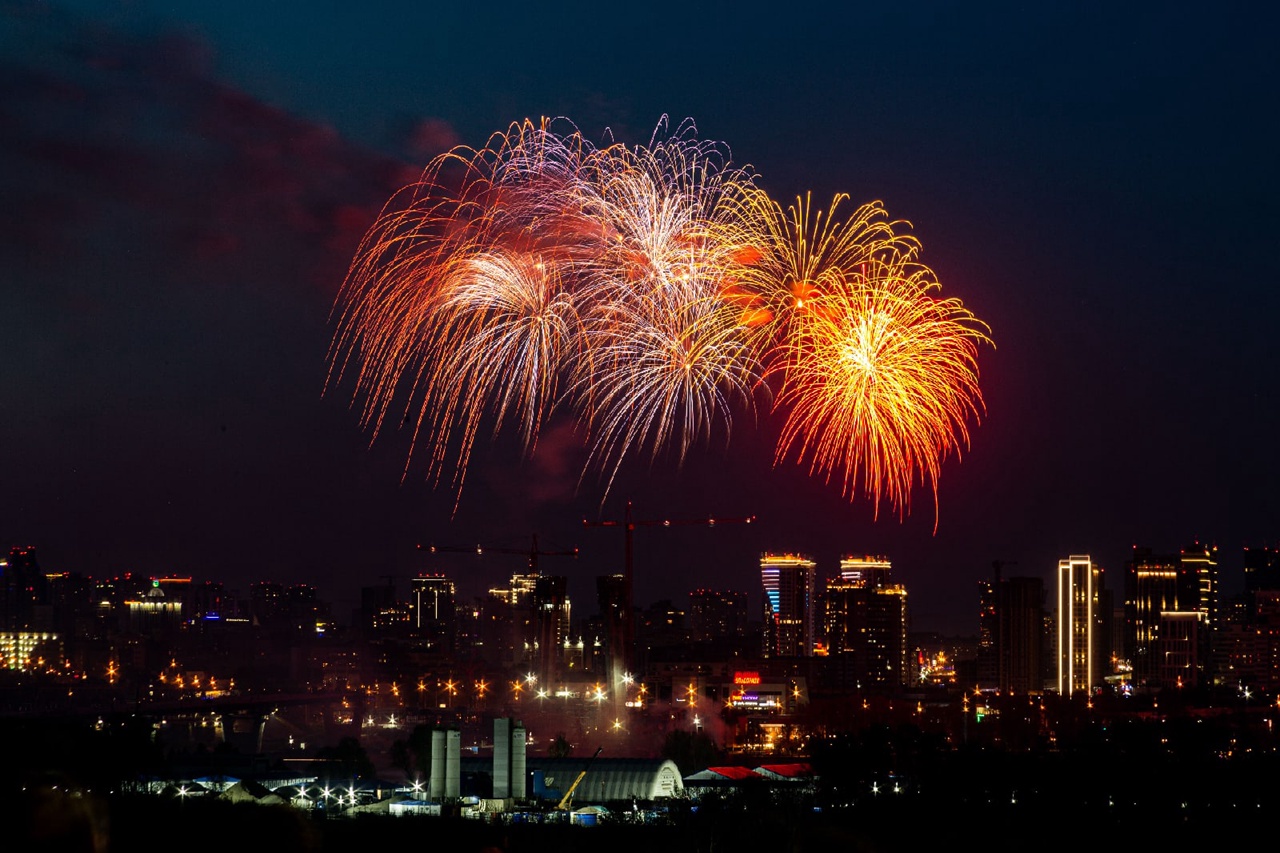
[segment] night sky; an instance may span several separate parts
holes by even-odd
[[[0,545],[35,545],[47,571],[180,573],[241,588],[262,579],[315,584],[344,619],[362,587],[428,570],[453,572],[469,595],[498,583],[523,564],[518,554],[425,556],[417,543],[513,548],[582,549],[580,558],[544,557],[542,570],[570,576],[576,616],[595,611],[593,577],[621,569],[621,532],[583,527],[582,519],[617,518],[630,498],[638,519],[759,516],[755,526],[642,528],[635,541],[638,604],[712,585],[758,592],[760,550],[810,552],[828,576],[841,552],[886,554],[909,591],[915,628],[976,632],[977,583],[1001,559],[1010,573],[1046,576],[1068,553],[1089,553],[1119,580],[1131,544],[1172,552],[1198,538],[1220,546],[1226,588],[1238,587],[1242,547],[1280,541],[1276,315],[1280,126],[1275,18],[1259,4],[1232,7],[925,3],[803,10],[795,4],[584,4],[559,13],[557,4],[369,3],[0,3],[0,524]],[[945,290],[990,325],[995,344],[978,355],[987,409],[966,453],[943,464],[936,519],[931,490],[917,489],[907,519],[771,459],[780,419],[765,413],[677,466],[672,458],[626,467],[602,508],[600,482],[579,479],[584,453],[570,422],[557,422],[528,461],[507,438],[480,443],[456,517],[450,492],[430,490],[419,467],[402,477],[409,436],[392,430],[372,442],[350,407],[350,386],[324,393],[333,301],[359,239],[389,195],[452,144],[477,145],[518,119],[565,115],[590,138],[645,143],[662,115],[695,120],[702,138],[723,140],[775,198],[882,200],[893,217],[909,220]]]

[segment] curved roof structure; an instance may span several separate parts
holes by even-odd
[[[682,778],[676,763],[665,759],[617,758],[550,758],[529,756],[525,767],[529,773],[542,773],[544,787],[550,791],[558,791],[561,797],[585,767],[588,771],[574,793],[573,802],[578,805],[635,799],[647,801],[681,795],[684,789]],[[492,758],[464,758],[461,763],[462,773],[492,772]]]

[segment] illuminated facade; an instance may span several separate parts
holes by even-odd
[[[1156,682],[1163,687],[1173,689],[1196,687],[1200,685],[1203,666],[1200,656],[1201,642],[1200,638],[1204,627],[1204,617],[1197,611],[1186,612],[1166,611],[1161,616],[1156,673]]]
[[[893,688],[914,682],[913,671],[908,665],[908,644],[907,592],[904,587],[890,582],[891,564],[886,558],[868,557],[841,559],[841,576],[828,580],[823,603],[823,633],[828,660],[827,669],[830,681],[836,686],[847,689]]]
[[[452,580],[441,574],[419,576],[411,579],[411,633],[430,648],[446,653],[452,652],[456,646],[456,587]]]
[[[1210,643],[1218,622],[1217,548],[1196,543],[1181,551],[1179,555],[1156,555],[1148,548],[1135,546],[1126,576],[1125,615],[1125,652],[1132,666],[1135,680],[1141,683],[1165,681],[1160,674],[1163,664],[1159,657],[1162,613],[1200,613],[1198,662],[1202,674],[1211,656]]]
[[[1196,542],[1180,551],[1180,588],[1179,603],[1182,611],[1200,612],[1205,627],[1212,632],[1218,625],[1218,555],[1216,546],[1211,546]]]
[[[816,564],[804,555],[764,553],[760,561],[764,601],[764,618],[765,624],[764,653],[766,657],[807,657],[813,654],[816,630],[814,589]]]
[[[1149,676],[1154,669],[1154,659],[1159,630],[1160,613],[1178,610],[1178,559],[1172,556],[1152,554],[1151,549],[1135,546],[1126,577],[1126,653],[1134,667],[1135,677],[1143,679]]]
[[[177,630],[182,620],[182,602],[168,598],[161,587],[160,580],[153,580],[150,588],[141,596],[135,599],[126,600],[127,616],[130,629],[138,633],[151,636],[168,633]]]
[[[58,635],[46,632],[0,631],[0,668],[5,669],[24,671],[45,669],[61,658],[62,654]]]
[[[889,581],[891,570],[891,562],[885,557],[866,555],[864,556],[850,556],[842,557],[840,563],[840,578],[842,582],[875,588],[889,585]]]
[[[1095,674],[1095,630],[1096,582],[1098,573],[1088,555],[1073,555],[1060,561],[1056,577],[1057,601],[1057,690],[1062,695],[1067,696],[1077,692],[1088,692],[1101,678],[1101,673]]]

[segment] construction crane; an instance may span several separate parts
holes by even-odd
[[[538,566],[538,557],[543,556],[571,556],[577,558],[580,549],[546,551],[539,549],[537,535],[533,534],[531,548],[527,550],[516,548],[497,547],[478,545],[468,547],[427,545],[418,544],[417,549],[434,553],[474,553],[480,556],[486,553],[496,553],[525,555],[528,559],[529,573],[535,575],[539,573]]]
[[[570,786],[556,807],[560,811],[565,811],[571,809],[572,798],[576,789],[585,777],[591,765],[604,748],[599,746]]]
[[[622,520],[606,520],[592,521],[584,519],[584,527],[622,527],[624,531],[624,595],[620,643],[622,656],[622,667],[624,671],[631,671],[634,653],[634,645],[632,621],[633,601],[633,541],[635,528],[642,526],[660,526],[665,527],[695,525],[716,526],[722,524],[750,524],[756,522],[756,516],[736,518],[722,518],[710,517],[691,519],[655,519],[637,520],[632,517],[632,502],[628,500]],[[615,681],[621,673],[611,673]]]

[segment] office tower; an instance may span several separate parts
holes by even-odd
[[[1140,684],[1151,680],[1155,677],[1157,648],[1161,612],[1180,610],[1178,601],[1180,562],[1176,556],[1154,554],[1150,548],[1135,546],[1126,572],[1125,595],[1126,642],[1125,654],[1131,663],[1135,682]]]
[[[499,619],[506,628],[487,642],[497,643],[496,661],[505,666],[526,666],[536,662],[537,635],[534,594],[540,575],[536,572],[519,572],[512,575],[506,588],[491,588],[489,592],[491,617]]]
[[[1215,642],[1222,625],[1219,607],[1218,564],[1217,548],[1197,541],[1180,550],[1177,609],[1161,615],[1169,617],[1166,623],[1178,632],[1167,644],[1161,643],[1162,658],[1157,672],[1159,685],[1167,687],[1196,686],[1210,682],[1215,676]],[[1189,652],[1182,651],[1188,642],[1194,642],[1196,647]]]
[[[542,575],[536,581],[532,602],[533,609],[535,645],[532,657],[536,671],[544,681],[553,682],[561,677],[563,670],[563,647],[569,633],[571,603],[567,593],[567,577]]]
[[[1057,595],[1057,688],[1059,693],[1066,696],[1076,692],[1088,692],[1102,680],[1103,673],[1097,670],[1097,640],[1098,630],[1097,615],[1100,574],[1088,555],[1072,555],[1066,559],[1060,560],[1056,579]]]
[[[46,631],[52,628],[53,614],[49,599],[49,590],[46,575],[40,570],[34,547],[11,548],[7,560],[0,561],[0,630],[11,631]]]
[[[272,582],[260,582],[250,585],[250,616],[254,623],[261,627],[268,627],[274,624],[283,609],[282,601],[284,593],[284,588],[281,584]]]
[[[897,688],[913,682],[908,664],[908,644],[907,591],[903,586],[891,583],[889,560],[878,557],[848,557],[841,560],[841,575],[827,581],[823,611],[823,629],[828,658],[828,672],[832,682],[840,688],[868,690]]]
[[[281,601],[282,613],[295,637],[307,639],[321,636],[333,626],[332,614],[330,604],[321,600],[315,587],[308,584],[296,584],[285,589]],[[381,620],[380,625],[399,630],[403,628],[407,614],[403,608],[393,609]]]
[[[442,574],[418,575],[411,579],[411,634],[430,649],[445,654],[452,654],[456,648],[457,625],[455,596],[456,590],[454,582]]]
[[[1179,590],[1179,610],[1185,612],[1197,612],[1201,614],[1203,626],[1209,633],[1216,629],[1218,622],[1218,547],[1196,542],[1181,550],[1180,557]]]
[[[886,586],[890,584],[891,564],[887,558],[876,556],[867,555],[863,556],[846,556],[841,558],[840,565],[840,579],[844,582],[871,588]]]
[[[764,601],[765,636],[764,653],[766,657],[805,657],[812,656],[816,632],[814,586],[816,564],[806,556],[794,554],[776,554],[764,553],[760,562]]]
[[[1245,547],[1243,556],[1244,588],[1246,595],[1261,590],[1280,590],[1280,548],[1270,547]]]
[[[745,591],[723,591],[700,589],[689,592],[690,604],[689,613],[692,642],[711,642],[728,638],[737,638],[744,635],[748,620],[748,597]]]
[[[1157,650],[1156,683],[1165,688],[1193,688],[1201,685],[1204,663],[1201,657],[1202,642],[1200,638],[1205,626],[1204,616],[1196,611],[1167,611],[1162,613]]]
[[[634,635],[634,614],[628,611],[626,579],[624,575],[616,574],[597,577],[598,603],[604,638],[604,667],[611,686],[620,683],[626,673],[630,654],[630,640]]]
[[[192,607],[190,615],[192,619],[216,622],[234,616],[234,602],[230,600],[222,583],[207,581],[194,587],[191,592]]]
[[[389,581],[383,585],[362,587],[359,620],[360,627],[370,637],[383,637],[402,634],[408,631],[411,618],[409,605],[400,605],[394,587]]]
[[[1043,692],[1045,683],[1045,589],[1042,579],[1030,577],[1002,577],[997,569],[995,577],[980,584],[979,649],[979,686],[997,688],[1001,693],[1028,694]]]
[[[1135,546],[1126,577],[1125,617],[1126,621],[1126,653],[1132,666],[1134,681],[1140,684],[1163,683],[1160,674],[1163,666],[1159,658],[1162,613],[1199,613],[1201,622],[1196,632],[1199,645],[1196,656],[1200,677],[1208,677],[1212,656],[1212,639],[1219,621],[1217,548],[1196,542],[1176,555],[1156,555],[1148,548]]]
[[[979,581],[979,607],[976,664],[977,684],[979,688],[990,688],[998,685],[1000,678],[999,651],[1000,647],[999,603],[1000,581],[998,569],[995,579]]]

